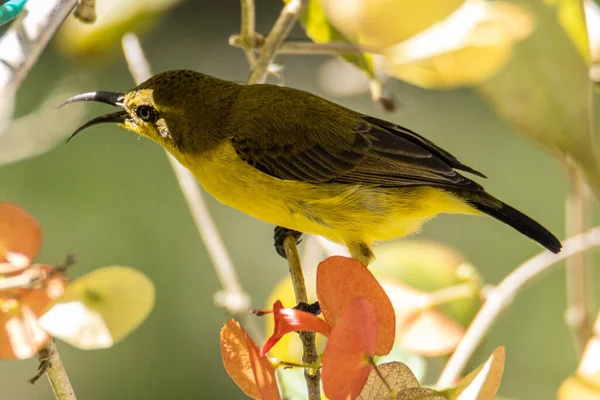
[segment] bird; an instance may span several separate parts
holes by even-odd
[[[117,107],[119,111],[94,118],[76,130],[69,140],[85,129],[101,123],[115,123],[162,146],[193,174],[204,189],[222,203],[275,226],[276,246],[281,255],[282,237],[292,234],[298,242],[302,233],[319,235],[347,247],[351,256],[367,266],[374,258],[373,245],[419,232],[423,223],[440,213],[478,215],[488,215],[510,226],[555,254],[560,252],[562,245],[554,235],[531,218],[487,193],[482,186],[464,175],[471,174],[485,179],[483,174],[463,164],[454,156],[424,137],[405,127],[352,110],[305,91],[288,87],[267,84],[245,85],[189,70],[175,70],[157,74],[128,92],[88,92],[68,98],[62,105],[83,101],[101,102]]]

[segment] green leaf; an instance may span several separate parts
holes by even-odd
[[[596,196],[600,198],[600,176],[598,160],[596,156],[594,139],[588,122],[592,111],[590,107],[591,85],[588,75],[588,68],[583,57],[560,23],[555,9],[537,0],[530,0],[525,2],[537,15],[538,27],[531,36],[516,47],[512,59],[506,66],[504,70],[479,87],[479,92],[490,104],[499,115],[516,128],[524,135],[545,146],[564,160],[572,160],[582,168]]]
[[[123,339],[144,321],[154,306],[155,294],[154,285],[144,274],[132,268],[117,266],[111,266],[98,269],[77,279],[70,284],[61,300],[39,319],[40,324],[46,331],[76,347],[83,349],[94,349],[111,347],[115,343]]]
[[[300,21],[308,37],[312,39],[315,43],[342,42],[350,42],[346,37],[331,25],[326,16],[319,0],[310,0],[300,16]],[[365,53],[342,53],[340,56],[360,69],[371,79],[376,80],[372,55]],[[285,4],[291,0],[284,0]]]
[[[478,90],[500,116],[529,138],[548,148],[563,158],[572,160],[582,168],[596,196],[600,198],[600,176],[598,160],[596,156],[594,139],[588,122],[590,117],[590,97],[591,85],[588,75],[588,67],[584,58],[559,21],[559,14],[555,8],[536,0],[530,0],[525,2],[536,14],[538,27],[530,37],[516,46],[512,58],[501,72],[480,86]]]

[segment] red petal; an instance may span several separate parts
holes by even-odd
[[[323,362],[322,377],[324,393],[331,400],[341,400],[354,399],[359,395],[367,380],[372,366],[367,361],[368,357],[372,357],[375,353],[377,336],[376,311],[375,306],[366,298],[356,298],[351,300],[329,337],[323,356]]]
[[[316,289],[323,316],[330,326],[335,325],[349,303],[355,298],[361,297],[369,300],[375,308],[377,331],[378,336],[375,355],[384,355],[390,352],[393,346],[395,335],[395,313],[390,300],[381,286],[368,269],[358,261],[347,257],[335,256],[327,259],[319,264],[317,271],[317,285]]]
[[[38,222],[34,218],[21,208],[11,203],[0,203],[0,262],[9,261],[11,259],[19,259],[24,256],[30,261],[36,256],[41,245],[41,229]]]
[[[313,331],[328,336],[330,332],[330,326],[322,319],[310,313],[290,308],[283,308],[282,304],[278,299],[273,306],[274,326],[274,331],[262,348],[260,353],[262,357],[280,340],[282,336],[288,333],[298,331]]]
[[[222,356],[224,365],[227,372],[237,385],[249,396],[255,399],[272,400],[279,400],[281,399],[277,385],[273,366],[267,357],[260,356],[258,347],[247,334],[237,321],[232,319],[222,328],[220,338]]]

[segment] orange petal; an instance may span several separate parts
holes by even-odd
[[[260,355],[263,356],[287,333],[298,331],[313,331],[328,336],[330,332],[330,328],[326,321],[310,313],[290,308],[283,308],[282,303],[278,300],[273,304],[274,326],[275,324],[274,332],[261,349]],[[263,315],[267,312],[261,311],[260,315]]]
[[[9,293],[4,293],[0,298],[0,359],[25,359],[34,356],[47,342],[51,337],[39,327],[36,315],[26,306],[21,306],[18,301],[11,297]]]
[[[369,299],[361,298],[356,298],[349,301],[348,306],[331,332],[323,356],[323,362],[322,377],[324,393],[331,400],[338,400],[354,399],[359,395],[367,380],[372,367],[368,362],[368,358],[374,355],[377,342],[377,330],[376,309]]]
[[[0,203],[0,262],[8,261],[25,257],[30,261],[36,257],[41,245],[41,229],[39,224],[34,218],[21,208],[11,203]]]
[[[258,347],[247,334],[237,321],[232,319],[225,324],[221,331],[220,339],[222,356],[224,365],[227,372],[237,385],[250,397],[255,399],[272,400],[279,400],[281,399],[277,385],[273,366],[267,357],[261,356]]]
[[[375,309],[377,328],[377,342],[375,355],[384,355],[390,352],[393,346],[395,331],[395,314],[391,303],[385,292],[369,270],[360,262],[350,258],[338,256],[334,256],[327,259],[319,264],[317,271],[317,294],[323,315],[329,325],[334,326],[352,299],[362,297],[369,300]]]

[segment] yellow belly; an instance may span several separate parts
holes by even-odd
[[[268,223],[311,234],[321,235],[341,244],[360,243],[370,244],[375,241],[384,241],[408,235],[418,230],[424,222],[439,213],[480,214],[451,193],[439,189],[428,187],[396,188],[379,188],[367,185],[333,184],[316,184],[276,179],[247,164],[237,156],[228,141],[216,149],[203,155],[191,157],[180,154],[179,161],[194,173],[201,185],[219,201]]]

